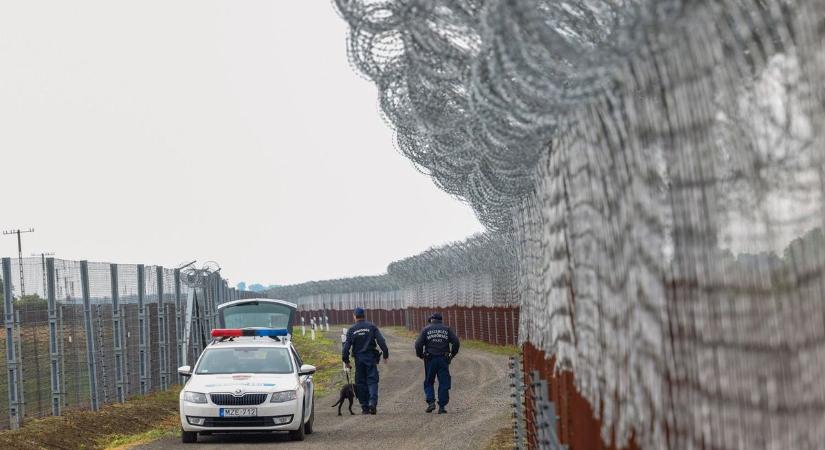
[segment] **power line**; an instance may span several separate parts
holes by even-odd
[[[25,295],[24,276],[23,270],[22,251],[22,247],[21,234],[34,232],[33,228],[23,230],[19,229],[13,230],[8,230],[3,232],[3,235],[17,235],[18,247],[18,256],[20,279],[20,299]]]
[[[48,296],[47,286],[46,263],[46,257],[56,256],[54,252],[42,252],[40,253],[33,253],[30,255],[34,257],[39,256],[41,257],[42,271],[43,293],[44,298]]]

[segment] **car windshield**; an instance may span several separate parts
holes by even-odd
[[[256,302],[244,303],[225,307],[221,309],[221,316],[224,328],[242,328],[251,327],[274,328],[288,329],[290,326],[290,317],[292,309],[285,305],[266,302]]]
[[[199,362],[195,374],[202,374],[260,373],[279,374],[292,373],[292,363],[288,350],[284,348],[274,348],[236,347],[234,348],[215,348],[205,350]]]

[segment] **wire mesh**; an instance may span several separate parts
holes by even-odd
[[[9,281],[0,276],[0,288],[7,282],[13,293],[14,313],[12,323],[17,365],[20,371],[18,404],[23,420],[47,416],[70,409],[91,409],[94,391],[98,407],[119,401],[121,389],[124,400],[141,394],[141,382],[146,383],[149,392],[177,382],[176,368],[179,362],[178,328],[182,330],[185,315],[177,316],[177,291],[181,294],[181,313],[185,312],[186,296],[191,290],[183,284],[176,290],[175,270],[164,269],[159,272],[155,266],[145,267],[143,292],[146,333],[143,347],[140,342],[140,331],[138,266],[91,262],[87,264],[89,315],[84,314],[84,296],[81,261],[39,258],[8,259]],[[0,429],[16,425],[9,418],[9,383],[6,357],[0,360]],[[49,302],[48,263],[54,264],[54,316],[50,317]],[[141,377],[141,350],[146,354],[147,376]],[[90,378],[90,345],[95,377]],[[54,347],[50,341],[50,325],[54,322]],[[0,344],[6,349],[6,337],[4,332],[0,337]],[[190,349],[190,363],[198,356]],[[0,289],[0,305],[4,304],[3,289]],[[114,309],[114,295],[118,298],[118,309]],[[19,280],[22,266],[23,284]],[[121,330],[115,325],[120,321]]]
[[[625,446],[633,435],[643,448],[818,448],[825,437],[825,385],[816,381],[825,367],[825,306],[823,302],[823,188],[825,36],[822,25],[825,7],[821,1],[729,0],[714,2],[652,1],[617,2],[475,1],[342,0],[334,2],[351,28],[347,50],[354,66],[379,87],[382,111],[395,130],[399,149],[446,191],[466,199],[489,228],[507,233],[515,247],[522,338],[554,358],[554,368],[575,372],[575,385],[601,418],[601,438]],[[423,304],[434,305],[445,292],[427,281],[412,289]],[[475,322],[472,334],[490,332]]]

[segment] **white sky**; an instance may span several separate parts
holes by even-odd
[[[346,25],[327,0],[259,1],[68,1],[0,0],[0,228],[34,227],[37,232],[24,236],[24,255],[47,250],[62,258],[174,266],[189,259],[217,260],[232,283],[240,281],[284,284],[311,280],[383,272],[390,261],[420,252],[429,246],[463,238],[482,229],[469,207],[440,191],[393,148],[391,132],[378,113],[376,88],[351,70],[346,57]],[[0,255],[16,256],[16,239],[0,236]]]

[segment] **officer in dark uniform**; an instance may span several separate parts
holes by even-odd
[[[377,365],[383,352],[383,358],[386,363],[388,356],[388,350],[385,340],[378,327],[365,319],[365,310],[359,307],[354,309],[354,315],[356,322],[347,332],[346,339],[342,353],[342,359],[346,367],[350,370],[350,350],[354,356],[356,369],[355,373],[356,395],[362,407],[362,414],[376,414],[377,408],[379,373]]]
[[[438,377],[438,396],[439,414],[446,413],[445,407],[449,400],[449,391],[451,387],[451,378],[449,370],[449,365],[452,359],[458,354],[460,345],[459,339],[451,329],[442,323],[442,314],[435,312],[429,319],[429,325],[423,328],[415,343],[416,356],[425,360],[425,370],[424,391],[428,405],[426,409],[427,414],[435,410],[435,403],[434,382]]]

